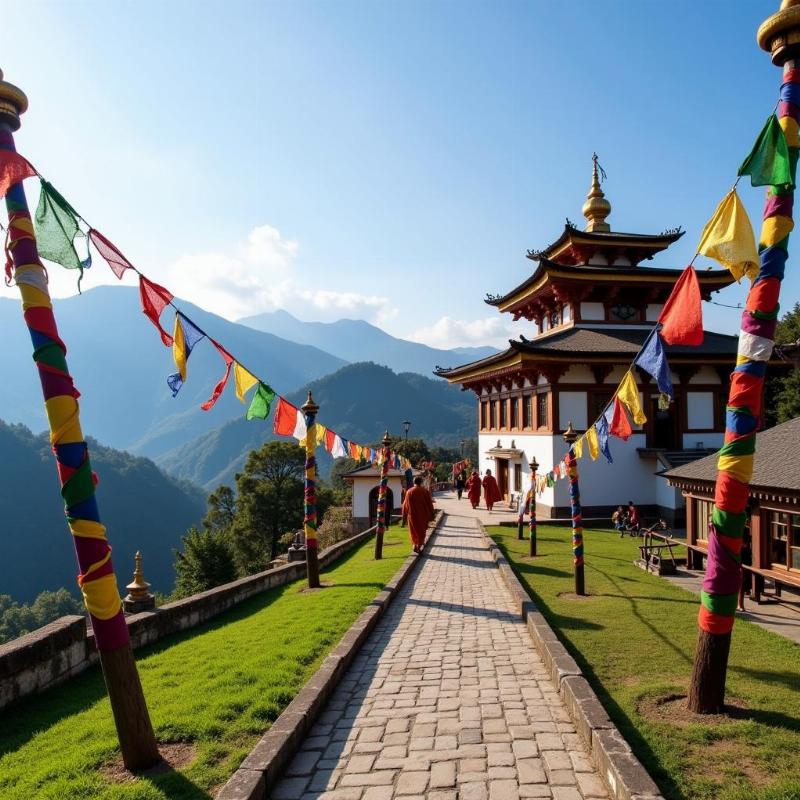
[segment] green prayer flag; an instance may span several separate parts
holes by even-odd
[[[270,407],[276,395],[274,391],[268,386],[260,382],[257,391],[253,396],[246,416],[247,420],[256,419],[266,419],[270,412]]]
[[[767,121],[756,141],[751,152],[738,170],[738,176],[749,175],[751,179],[751,186],[773,186],[794,185],[792,174],[789,149],[783,132],[776,117],[773,113]]]
[[[87,259],[81,260],[75,245],[76,238],[86,239],[86,235],[79,227],[77,214],[63,196],[49,183],[43,180],[41,184],[41,193],[35,216],[35,227],[38,249],[40,256],[70,269],[82,270],[90,265],[91,261],[87,250]]]

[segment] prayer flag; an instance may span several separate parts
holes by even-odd
[[[618,396],[614,398],[613,415],[610,427],[610,433],[615,436],[624,440],[628,439],[632,433],[632,429],[625,409]]]
[[[114,244],[109,241],[102,233],[92,228],[88,234],[89,239],[107,263],[118,279],[122,279],[124,272],[128,269],[135,269],[133,266]]]
[[[789,151],[785,136],[776,117],[773,113],[768,119],[757,139],[752,150],[740,167],[738,172],[739,176],[747,175],[751,176],[751,186],[757,186],[767,185],[774,186],[794,186],[791,169]]]
[[[279,397],[279,401],[273,421],[273,432],[278,435],[285,436],[291,436],[294,434],[297,422],[298,409],[282,397]]]
[[[252,398],[246,416],[247,420],[258,419],[266,419],[270,412],[270,408],[276,394],[269,386],[263,383],[259,383],[258,387]]]
[[[587,442],[591,459],[596,460],[599,454],[599,449],[597,433],[595,426],[591,426],[587,431],[585,435]]]
[[[313,435],[313,447],[318,447],[325,442],[327,428],[319,422],[314,422],[312,433]],[[295,438],[299,438],[299,445],[306,446],[307,442],[306,442],[308,434],[304,422],[302,436]]]
[[[584,436],[581,436],[575,443],[573,448],[575,457],[577,459],[583,458],[583,450]]]
[[[14,151],[10,150],[2,150],[0,153],[0,196],[4,197],[12,186],[27,178],[36,175],[36,171],[32,166],[25,158]]]
[[[655,379],[660,392],[672,398],[674,393],[670,370],[659,334],[655,332],[648,340],[644,347],[635,360],[635,365],[646,371]]]
[[[86,257],[82,259],[76,250],[76,240],[80,238],[86,239],[86,234],[80,229],[77,214],[65,198],[47,181],[42,180],[39,201],[35,216],[35,221],[38,251],[40,256],[69,269],[79,269],[82,277],[83,269],[91,266],[91,258],[86,244]]]
[[[179,312],[176,312],[173,337],[173,356],[178,372],[167,377],[167,383],[175,397],[186,379],[188,358],[195,344],[206,336],[199,329]]]
[[[162,327],[159,320],[163,309],[173,300],[173,295],[165,288],[149,280],[140,274],[140,295],[143,313],[150,319],[160,332],[161,338],[165,346],[170,347],[173,342],[172,338]]]
[[[752,281],[758,275],[759,261],[753,229],[745,209],[734,188],[723,199],[704,229],[697,252],[716,260],[731,272],[738,282],[744,274]]]
[[[609,433],[608,422],[604,414],[595,424],[600,450],[610,464],[614,462],[610,452],[609,443]]]
[[[628,409],[631,413],[634,423],[638,425],[643,425],[647,420],[642,408],[639,393],[632,372],[629,370],[625,375],[618,388],[617,393],[617,397]]]
[[[350,457],[355,460],[359,460],[360,453],[360,449],[357,444],[353,442],[349,442]]]
[[[700,345],[703,341],[702,312],[700,287],[693,267],[688,266],[681,275],[664,305],[658,320],[663,325],[660,333],[665,343],[675,345]]]
[[[213,407],[222,393],[229,378],[234,359],[222,346],[212,339],[210,340],[222,357],[225,363],[225,372],[223,376],[215,386],[211,396],[207,401],[200,406],[202,410],[207,411]]]
[[[330,451],[333,458],[338,458],[347,457],[349,452],[348,443],[337,434],[334,433],[334,441]]]
[[[305,439],[307,432],[307,424],[305,415],[301,409],[297,409],[294,429],[291,435],[300,442]]]
[[[326,429],[325,440],[325,447],[326,451],[332,454],[336,438],[336,432],[330,429]]]
[[[259,383],[259,380],[241,365],[235,361],[233,366],[234,374],[235,389],[237,398],[243,403],[245,402],[245,396],[247,391],[254,386]]]

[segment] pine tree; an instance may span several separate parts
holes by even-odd
[[[208,531],[199,531],[193,526],[182,539],[184,552],[175,551],[175,569],[177,577],[173,597],[178,598],[195,594],[236,579],[236,570],[230,545],[225,534]]]

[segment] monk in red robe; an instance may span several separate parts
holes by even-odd
[[[474,470],[467,481],[466,486],[467,495],[473,509],[476,509],[480,501],[481,493],[481,480],[477,470]]]
[[[408,522],[414,553],[420,553],[424,546],[428,524],[434,515],[433,501],[430,493],[423,485],[423,477],[417,476],[414,480],[414,485],[406,494],[402,506],[402,520],[404,525]]]
[[[487,469],[482,482],[484,494],[484,498],[486,502],[487,508],[491,513],[494,502],[499,502],[502,498],[497,482],[490,470]]]

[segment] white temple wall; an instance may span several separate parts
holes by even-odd
[[[704,366],[699,369],[697,373],[690,378],[689,384],[719,384],[720,382],[717,372],[711,366]]]
[[[580,305],[581,320],[605,320],[605,309],[602,303],[594,302],[582,302]]]
[[[559,417],[559,425],[560,429],[565,430],[571,420],[574,429],[581,432],[586,429],[588,424],[587,419],[587,393],[582,391],[561,391],[558,395]]]
[[[614,384],[614,386],[618,385],[624,376],[628,369],[627,367],[619,366],[615,366],[604,380],[604,384]]]
[[[656,322],[661,313],[663,306],[662,304],[648,304],[646,307],[646,313],[645,317],[646,321],[652,322]]]
[[[721,447],[724,441],[724,432],[719,432],[701,431],[703,432],[685,433],[682,436],[683,449],[693,449],[698,448],[713,449],[717,449]]]
[[[683,507],[685,502],[679,489],[670,486],[667,480],[662,477],[654,476],[656,487],[656,502],[659,506],[675,510]]]
[[[689,430],[713,430],[714,426],[714,396],[712,392],[703,392],[687,391],[686,395],[687,405],[687,421]]]
[[[596,381],[592,372],[587,366],[577,364],[571,366],[560,380],[560,383],[568,384],[571,383],[580,383],[595,384]]]
[[[365,518],[369,516],[369,493],[371,489],[379,485],[380,480],[379,476],[370,476],[370,478],[357,478],[353,479],[353,496],[352,501],[353,517],[360,517]],[[402,488],[401,477],[390,475],[387,486],[393,491],[393,500],[395,508],[399,508]]]

